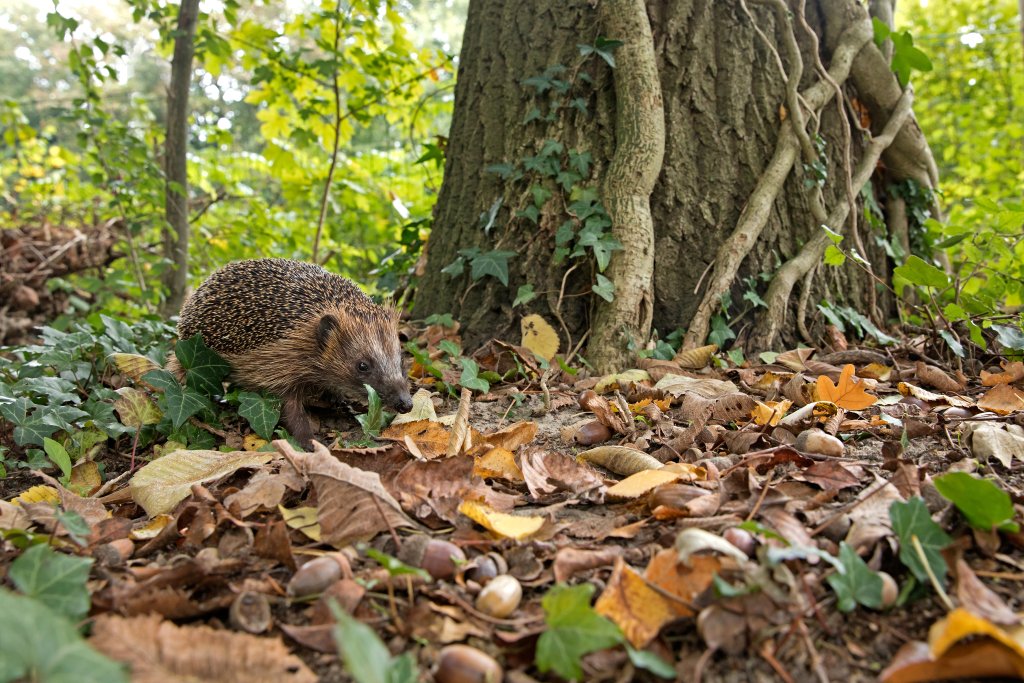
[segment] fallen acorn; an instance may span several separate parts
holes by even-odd
[[[93,556],[100,565],[114,567],[123,565],[134,554],[135,544],[131,539],[123,538],[99,545],[94,548],[92,552]]]
[[[434,680],[438,683],[499,683],[503,677],[503,669],[492,657],[477,649],[466,645],[456,644],[447,646],[441,649],[438,658],[437,668],[434,674]]]
[[[344,573],[350,575],[347,558],[337,553],[319,557],[303,564],[292,577],[287,586],[287,594],[293,598],[301,598],[319,594],[341,578]]]
[[[421,568],[428,572],[434,579],[448,579],[454,576],[458,567],[466,561],[466,557],[461,548],[449,542],[437,539],[433,539],[425,535],[416,535],[406,540],[397,554],[399,559],[409,565]]]
[[[266,596],[262,594],[243,590],[233,601],[229,610],[229,621],[235,629],[254,634],[266,632],[272,624],[272,617],[269,602]]]
[[[482,612],[496,618],[505,618],[514,612],[518,607],[522,598],[522,588],[520,582],[513,576],[505,574],[494,577],[481,591],[476,600],[476,608]]]
[[[814,428],[802,431],[797,438],[795,446],[798,451],[813,453],[834,457],[839,457],[843,455],[844,447],[842,441],[834,436],[830,435],[819,429]]]

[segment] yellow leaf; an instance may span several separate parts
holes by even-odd
[[[61,500],[59,492],[54,487],[42,485],[36,485],[26,490],[16,497],[11,499],[10,502],[16,505],[38,503],[59,504]]]
[[[607,497],[615,499],[634,499],[646,493],[663,484],[675,481],[681,477],[680,473],[659,469],[657,470],[647,470],[639,472],[630,476],[607,489]]]
[[[473,474],[482,478],[498,478],[516,482],[524,482],[524,477],[522,471],[516,463],[513,452],[507,449],[495,446],[474,460]]]
[[[83,492],[82,495],[88,496],[98,490],[102,485],[102,477],[100,473],[98,464],[93,461],[86,461],[75,465],[72,469],[69,488]]]
[[[519,516],[498,512],[486,504],[476,501],[463,501],[458,508],[460,512],[487,529],[501,537],[522,540],[536,533],[544,524],[545,518],[541,516]]]
[[[792,405],[791,400],[783,400],[778,402],[772,401],[765,403],[758,401],[756,407],[751,411],[751,415],[757,425],[765,425],[776,426]]]
[[[126,375],[136,382],[139,382],[144,374],[153,370],[160,369],[160,366],[149,358],[138,354],[124,353],[114,353],[109,357],[114,363],[120,372]]]
[[[141,526],[132,529],[129,535],[132,540],[150,540],[158,536],[163,529],[174,519],[170,514],[158,514]]]
[[[594,391],[600,394],[616,388],[622,388],[629,382],[640,382],[652,380],[649,374],[646,370],[638,369],[632,369],[619,373],[603,376],[594,387]]]
[[[316,507],[301,507],[289,509],[278,504],[278,509],[281,514],[283,519],[288,527],[300,531],[313,541],[321,542],[321,530],[318,520]]]
[[[521,345],[529,349],[539,356],[550,361],[558,351],[560,343],[558,335],[552,326],[540,315],[532,314],[522,318],[521,323],[522,340]]]
[[[714,344],[691,349],[682,349],[671,359],[682,368],[697,370],[706,367],[709,363],[713,355],[718,349],[717,345]]]
[[[873,405],[878,398],[867,394],[862,383],[853,379],[854,369],[853,364],[847,364],[842,369],[838,384],[834,384],[826,375],[819,375],[816,386],[819,400],[830,401],[842,408],[852,410],[861,410]]]
[[[616,560],[615,567],[607,585],[595,604],[594,610],[617,624],[635,648],[643,648],[655,638],[663,625],[675,619],[677,615],[673,605],[660,593],[651,587],[640,574],[628,566],[621,557]]]

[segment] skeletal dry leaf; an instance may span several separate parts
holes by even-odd
[[[658,469],[663,464],[654,457],[635,449],[622,446],[601,446],[577,454],[578,458],[586,462],[599,465],[617,474],[624,475],[629,475],[646,470]]]
[[[531,536],[542,528],[546,519],[542,516],[520,516],[500,512],[483,503],[476,501],[468,500],[462,502],[459,507],[460,512],[493,533],[500,537],[516,540],[522,540]]]
[[[854,379],[854,367],[851,363],[843,367],[837,384],[834,384],[826,375],[818,375],[816,386],[819,400],[831,401],[842,408],[850,410],[862,410],[872,405],[877,401],[877,397],[867,394],[863,382],[859,382]]]
[[[554,328],[542,317],[536,314],[531,314],[522,318],[521,323],[522,345],[537,355],[549,361],[555,356],[558,351],[560,344],[558,335]]]
[[[643,576],[631,568],[619,557],[606,587],[597,600],[594,606],[595,611],[616,623],[634,647],[643,648],[655,638],[663,625],[676,618],[677,614],[671,603],[660,593],[648,585]]]
[[[714,354],[718,349],[718,345],[712,344],[704,346],[690,349],[682,349],[673,357],[672,361],[678,364],[681,368],[697,370],[702,369],[708,366]]]
[[[280,638],[269,638],[200,626],[177,626],[154,614],[127,618],[107,614],[97,617],[89,643],[107,656],[131,666],[133,683],[185,683],[189,681],[215,681],[219,683],[315,683],[317,678],[296,655],[291,654]]]

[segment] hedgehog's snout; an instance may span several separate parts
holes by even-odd
[[[398,396],[393,405],[394,409],[403,414],[411,411],[413,407],[412,398],[406,390],[402,395]]]

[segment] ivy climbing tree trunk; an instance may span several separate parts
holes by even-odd
[[[665,143],[664,112],[651,29],[643,0],[605,0],[599,4],[600,21],[606,36],[623,36],[623,44],[615,53],[614,85],[616,101],[615,124],[615,149],[601,184],[601,196],[612,223],[612,235],[623,247],[611,256],[607,276],[614,284],[614,299],[597,299],[595,321],[591,337],[591,360],[600,371],[611,372],[627,364],[630,341],[646,340],[650,333],[653,314],[654,230],[650,207],[650,197],[662,165]]]
[[[166,315],[176,314],[184,301],[188,275],[190,229],[188,211],[188,180],[187,176],[188,124],[189,113],[188,104],[195,47],[194,40],[200,0],[181,0],[177,19],[167,106],[167,133],[165,141],[165,210],[167,226],[164,233],[164,256],[172,265],[164,274],[163,283],[167,296],[160,310]]]
[[[868,11],[855,0],[570,0],[565,2],[470,0],[445,171],[414,309],[418,316],[451,311],[459,321],[468,347],[492,337],[515,338],[522,316],[535,313],[552,322],[565,354],[587,337],[586,355],[606,370],[625,363],[625,342],[647,343],[648,319],[661,336],[682,328],[688,345],[741,343],[751,352],[814,339],[831,318],[865,312],[867,322],[882,326],[894,315],[894,300],[880,284],[890,277],[892,243],[906,244],[906,217],[934,213],[935,163],[911,112],[911,94],[899,85],[885,54],[875,45]],[[821,226],[826,224],[849,257],[841,267],[822,264],[829,238]],[[914,212],[896,200],[898,183],[918,185]],[[610,290],[604,277],[614,283],[615,300],[607,306],[601,296]],[[890,233],[889,221],[905,226]]]

